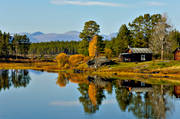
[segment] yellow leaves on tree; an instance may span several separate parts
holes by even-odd
[[[96,96],[97,92],[95,84],[91,83],[89,86],[88,92],[89,96],[90,99],[93,105],[96,106],[97,104],[97,100]]]
[[[69,57],[64,53],[60,53],[57,57],[56,55],[56,60],[58,64],[59,67],[64,67],[65,64],[69,62],[68,61]]]
[[[71,66],[76,66],[83,62],[85,57],[85,56],[81,54],[76,54],[78,55],[71,55],[69,58],[69,62]]]
[[[104,49],[105,55],[108,59],[112,57],[112,50],[108,48],[106,48]]]
[[[97,56],[97,46],[98,40],[98,36],[97,35],[93,37],[93,38],[89,43],[89,55],[90,57],[94,57]]]

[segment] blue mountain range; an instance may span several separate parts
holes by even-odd
[[[48,34],[39,31],[38,32],[30,33],[19,33],[22,35],[27,35],[32,43],[46,42],[57,41],[80,41],[81,39],[79,37],[79,33],[81,32],[75,31],[71,31],[64,33],[60,34],[54,33],[46,33]],[[109,35],[102,35],[104,39],[105,40],[109,40],[113,37],[116,37],[117,33],[113,33]]]

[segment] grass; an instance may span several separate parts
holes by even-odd
[[[108,66],[103,66],[96,70],[92,69],[89,69],[86,64],[82,64],[79,66],[75,68],[79,69],[78,68],[85,71],[85,73],[96,75],[105,75],[111,77],[113,77],[115,73],[118,76],[122,76],[137,77],[135,76],[141,77],[143,76],[147,78],[151,77],[154,78],[167,78],[165,77],[172,78],[176,78],[180,79],[180,61],[172,61],[168,60],[170,61],[158,61],[140,62],[139,63],[133,62],[127,62],[129,63],[124,62],[120,62],[114,65]],[[42,70],[50,72],[55,72],[62,71],[69,72],[73,72],[73,68],[66,69],[58,67],[57,63],[55,62],[35,62],[33,63],[0,63],[0,69],[25,69]]]
[[[147,72],[162,71],[168,70],[169,71],[171,70],[173,73],[173,70],[178,69],[179,71],[180,67],[180,61],[166,60],[168,61],[157,61],[159,60],[155,61],[141,62],[140,63],[132,62],[121,62],[117,64],[113,65],[109,67],[103,67],[98,70],[99,71],[117,71],[132,72],[139,73],[143,72]]]

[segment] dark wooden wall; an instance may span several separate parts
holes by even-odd
[[[175,50],[174,56],[174,60],[179,60],[180,62],[180,51],[178,49],[176,52]]]
[[[151,61],[152,59],[152,54],[144,54],[138,53],[140,54],[132,54],[127,56],[123,56],[122,59],[122,61],[127,62],[142,62],[141,59],[141,55],[145,55],[145,61]],[[129,59],[127,60],[124,59]]]

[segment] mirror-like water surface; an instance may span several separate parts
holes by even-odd
[[[180,116],[180,86],[169,85],[153,84],[148,84],[138,81],[128,80],[122,80],[107,78],[103,78],[96,76],[89,76],[81,74],[53,73],[42,72],[30,70],[0,70],[0,119],[115,119],[119,118],[128,119],[138,118],[169,119],[178,119]]]

